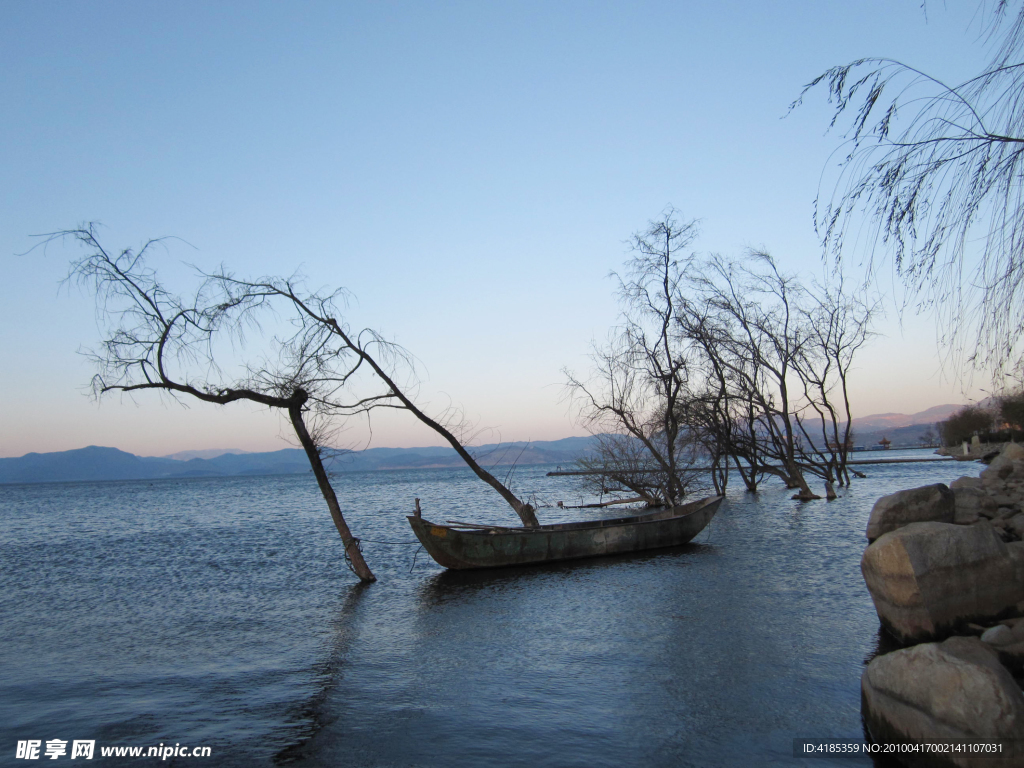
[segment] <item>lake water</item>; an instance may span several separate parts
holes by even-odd
[[[465,469],[340,474],[335,483],[346,516],[380,582],[360,586],[344,564],[341,543],[311,476],[293,476],[0,486],[0,764],[29,764],[14,758],[18,740],[96,740],[96,763],[121,764],[130,758],[100,758],[100,746],[210,745],[212,759],[168,758],[163,764],[346,766],[657,766],[829,765],[833,760],[793,758],[793,738],[861,737],[859,678],[879,642],[878,622],[859,572],[866,520],[875,498],[893,491],[978,473],[979,464],[946,463],[874,465],[838,501],[801,504],[775,482],[753,497],[736,481],[712,526],[686,547],[638,555],[501,571],[446,572],[418,548],[405,520],[418,496],[428,519],[516,523],[512,512]],[[518,469],[515,487],[543,503],[578,501],[572,478],[546,478],[547,466]],[[594,511],[541,508],[542,522],[591,518]],[[836,765],[871,764],[845,758]]]

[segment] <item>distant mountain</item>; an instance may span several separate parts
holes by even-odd
[[[0,458],[0,483],[33,483],[37,482],[142,479],[164,476],[180,466],[179,462],[162,458],[144,458],[112,448],[90,446],[85,448],[55,453],[30,453],[18,458]]]
[[[911,415],[893,413],[877,414],[852,419],[853,429],[864,431],[920,425],[932,425],[949,417],[953,413],[963,407],[963,405],[946,404],[933,407]]]
[[[0,483],[28,483],[260,475],[297,474],[311,472],[303,450],[296,448],[264,453],[220,452],[210,458],[196,457],[183,460],[165,457],[141,457],[113,448],[90,446],[86,448],[54,453],[32,453],[16,458],[0,458]],[[376,448],[354,452],[340,452],[325,461],[330,471],[340,472],[419,468],[440,468],[465,466],[453,449],[444,447],[407,448]],[[573,437],[555,441],[523,442],[475,447],[470,450],[483,466],[500,466],[542,464],[570,464],[590,447],[593,437]],[[186,455],[192,452],[182,452],[174,456]]]
[[[16,458],[0,458],[0,484],[260,475],[298,474],[311,472],[303,450],[294,448],[262,453],[249,453],[234,449],[180,452],[167,457],[141,457],[113,448],[90,446],[85,448],[55,453],[32,453]],[[452,449],[447,447],[423,447],[419,448],[374,448],[362,451],[340,452],[326,461],[330,471],[343,472],[464,467],[464,463]],[[471,452],[483,466],[498,466],[552,464],[570,465],[593,445],[593,437],[569,437],[561,440],[494,444],[471,448]],[[942,405],[914,414],[877,414],[852,420],[856,445],[874,446],[883,436],[892,441],[894,447],[920,445],[920,438],[928,428],[962,406]]]
[[[251,452],[238,449],[207,449],[205,450],[190,450],[182,451],[162,457],[179,461],[186,461],[194,458],[207,459],[211,459],[226,454],[246,454]]]

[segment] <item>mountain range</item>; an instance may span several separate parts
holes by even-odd
[[[85,448],[51,453],[31,453],[15,458],[0,458],[0,483],[28,483],[292,474],[309,473],[310,467],[302,449],[295,448],[259,453],[244,452],[236,449],[185,451],[162,457],[143,457],[108,447],[89,446]],[[424,447],[420,448],[373,448],[360,451],[340,452],[326,460],[329,471],[342,472],[463,467],[463,462],[450,447]],[[570,465],[591,446],[594,437],[569,437],[561,440],[494,444],[471,448],[472,453],[483,466],[555,464]],[[923,433],[936,422],[945,418],[962,406],[942,405],[911,415],[887,413],[852,419],[856,444],[871,446],[886,436],[895,447],[920,445]]]
[[[930,426],[947,418],[964,406],[948,404],[933,407],[923,411],[910,415],[892,413],[878,414],[852,419],[853,430],[862,431],[868,431],[900,428],[910,426],[925,425]]]
[[[0,483],[29,483],[290,474],[311,472],[305,453],[297,448],[261,453],[219,451],[183,452],[167,457],[142,457],[110,447],[89,446],[85,448],[51,453],[31,453],[15,458],[0,458]],[[324,460],[328,470],[335,472],[370,471],[394,469],[465,467],[453,449],[446,447],[419,448],[373,448],[361,451],[340,452]],[[486,445],[472,448],[471,452],[483,466],[497,466],[571,463],[586,450],[593,437],[571,437],[555,441],[524,442]]]

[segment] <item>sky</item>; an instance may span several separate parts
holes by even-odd
[[[435,412],[452,404],[480,429],[478,441],[547,440],[584,433],[565,398],[565,368],[585,372],[592,341],[604,339],[619,315],[609,274],[627,259],[627,239],[670,205],[702,224],[697,250],[735,256],[762,246],[787,270],[810,280],[825,269],[813,223],[814,199],[841,143],[822,91],[789,112],[804,85],[829,67],[869,55],[895,58],[953,82],[974,74],[987,58],[970,2],[921,5],[918,0],[747,2],[174,2],[0,3],[0,353],[0,457],[105,445],[147,456],[197,449],[277,450],[295,444],[278,415],[252,406],[182,405],[156,396],[89,398],[90,362],[80,353],[101,339],[94,298],[61,282],[78,251],[72,245],[33,249],[38,235],[96,221],[103,244],[118,249],[173,235],[153,265],[184,285],[187,264],[255,276],[303,273],[311,286],[345,287],[354,294],[346,315],[351,326],[373,328],[416,355],[420,401]],[[942,370],[933,318],[889,311],[857,365],[852,384],[854,415],[916,411],[986,396]],[[405,413],[350,425],[338,438],[345,447],[437,445],[441,441]],[[878,289],[899,302],[899,281],[883,269]]]

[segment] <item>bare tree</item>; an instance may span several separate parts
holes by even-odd
[[[844,293],[841,280],[831,286],[806,289],[795,277],[782,272],[768,252],[753,252],[744,262],[712,256],[691,261],[678,303],[678,324],[697,361],[691,368],[703,370],[706,380],[714,382],[721,413],[716,430],[750,491],[756,490],[761,474],[774,474],[799,492],[800,499],[816,498],[804,475],[817,475],[829,482],[849,482],[846,461],[851,415],[847,380],[854,356],[867,339],[873,307]]]
[[[849,376],[855,355],[872,335],[871,324],[880,309],[877,302],[871,303],[856,295],[847,295],[841,275],[833,284],[820,285],[808,292],[808,306],[802,309],[807,330],[807,339],[801,356],[796,363],[806,402],[817,418],[822,448],[817,453],[822,458],[825,481],[849,485],[848,453],[853,441],[851,408],[849,392]],[[802,418],[799,424],[808,444],[819,444],[807,431],[808,424]]]
[[[368,414],[375,408],[403,408],[443,436],[478,476],[498,491],[529,526],[538,524],[532,509],[477,463],[446,424],[427,415],[398,383],[399,371],[413,372],[409,354],[371,329],[353,333],[338,310],[347,295],[343,289],[328,292],[304,291],[296,279],[266,278],[253,281],[241,279],[225,271],[200,275],[200,286],[187,299],[173,294],[145,260],[156,240],[137,250],[108,251],[100,244],[92,225],[51,234],[44,241],[71,238],[86,248],[86,255],[72,263],[69,276],[96,292],[100,313],[108,328],[98,350],[89,354],[99,369],[92,382],[96,397],[111,392],[134,393],[149,389],[221,405],[243,400],[285,411],[310,464],[344,545],[345,556],[361,581],[376,580],[343,516],[322,459],[334,419]],[[266,350],[252,362],[241,362],[228,371],[229,345],[242,346],[253,332],[261,336]],[[261,324],[275,320],[283,321],[286,333],[266,338]]]
[[[770,254],[754,252],[746,264],[728,260],[714,255],[692,266],[687,288],[715,317],[720,336],[715,348],[719,364],[728,371],[736,389],[736,399],[747,404],[752,418],[748,434],[752,443],[749,447],[763,471],[778,475],[791,487],[799,489],[801,499],[815,498],[803,475],[801,460],[804,448],[800,440],[798,390],[799,361],[805,355],[806,331],[799,308],[805,292],[795,278],[781,273]],[[740,442],[733,446],[742,455],[744,445]]]
[[[687,469],[692,462],[683,455],[690,441],[681,432],[679,403],[685,394],[689,368],[685,350],[680,347],[674,319],[682,267],[678,254],[692,243],[696,235],[696,222],[681,223],[676,212],[670,209],[643,232],[635,234],[632,240],[632,258],[627,262],[625,276],[615,275],[623,308],[622,325],[607,344],[594,350],[595,375],[585,380],[566,370],[569,391],[579,409],[580,420],[595,434],[608,435],[599,442],[598,465],[607,472],[607,481],[629,488],[653,505],[675,505],[685,497],[691,474]]]
[[[631,492],[651,506],[665,506],[665,470],[652,460],[650,452],[644,442],[625,432],[603,432],[594,435],[595,441],[587,454],[577,460],[577,467],[585,473],[581,478],[581,486],[586,490],[599,494],[627,491]],[[688,493],[700,484],[701,469],[695,467],[698,457],[698,446],[696,442],[684,439],[677,446],[676,488],[678,493]]]
[[[749,388],[744,386],[742,374],[735,371],[728,350],[732,347],[731,322],[710,303],[690,287],[680,295],[676,303],[676,323],[680,337],[688,345],[691,363],[690,397],[681,404],[680,421],[698,435],[708,457],[716,491],[723,493],[728,483],[730,459],[749,492],[755,492],[765,473],[760,454],[763,440],[758,427],[758,407]],[[691,260],[690,269],[699,271],[696,260]]]
[[[818,191],[816,224],[827,250],[837,258],[849,258],[850,232],[859,233],[858,223],[866,220],[873,226],[869,262],[876,267],[876,249],[892,256],[896,270],[922,307],[934,307],[946,332],[942,339],[958,370],[987,370],[995,376],[1007,369],[1019,369],[1024,361],[1024,217],[1024,8],[1004,0],[982,3],[982,12],[990,13],[989,41],[995,44],[992,59],[982,72],[951,86],[903,62],[880,58],[866,58],[829,69],[806,86],[795,107],[809,90],[824,85],[834,106],[832,126],[847,118],[843,163],[834,187]]]
[[[586,425],[599,437],[597,451],[582,464],[605,484],[630,489],[654,504],[675,504],[694,483],[699,464],[718,494],[726,489],[731,468],[738,471],[749,491],[756,491],[764,475],[777,475],[804,500],[816,498],[805,477],[810,473],[831,482],[849,483],[846,461],[851,417],[848,378],[855,354],[867,340],[874,307],[845,292],[842,280],[808,290],[794,276],[785,274],[767,252],[753,252],[743,261],[714,256],[678,258],[695,237],[694,223],[682,224],[671,209],[635,238],[625,278],[619,278],[624,321],[608,343],[594,349],[594,376],[585,381],[569,373],[569,387]]]

